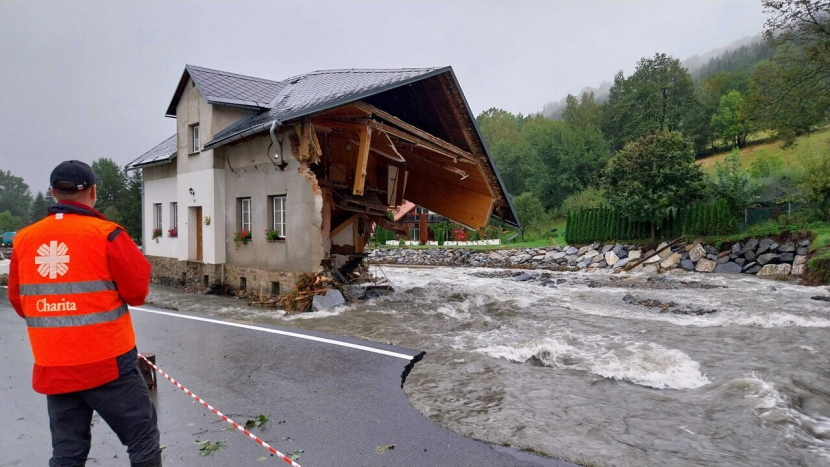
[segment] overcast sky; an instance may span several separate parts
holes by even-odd
[[[34,192],[47,188],[49,171],[61,160],[78,159],[88,162],[106,156],[123,166],[175,132],[175,122],[163,116],[186,63],[277,80],[317,69],[452,66],[475,114],[494,106],[522,114],[540,111],[547,102],[612,79],[618,69],[630,74],[639,58],[663,51],[682,60],[760,32],[765,18],[759,0],[551,1],[274,1],[70,1],[0,0],[0,168],[25,178]]]

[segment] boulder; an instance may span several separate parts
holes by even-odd
[[[346,302],[340,291],[336,289],[328,289],[325,295],[315,295],[312,300],[312,311],[320,311],[345,304]]]
[[[615,262],[612,266],[615,269],[623,267],[629,263],[631,261],[630,258],[622,258]]]
[[[781,245],[779,246],[778,251],[780,253],[793,253],[796,251],[796,247],[794,243],[792,242],[788,242]]]
[[[566,257],[566,252],[558,251],[552,251],[547,253],[546,252],[545,258],[546,260],[555,261],[563,258]]]
[[[527,281],[533,279],[531,278],[533,277],[526,273],[523,273],[518,276],[514,277],[513,280],[517,282],[522,282]]]
[[[619,259],[619,258],[612,250],[606,252],[604,257],[607,264],[613,266]]]
[[[705,257],[706,253],[705,249],[699,244],[696,244],[689,252],[689,256],[692,262],[697,263],[700,259]]]
[[[733,244],[731,248],[731,253],[736,255],[740,255],[743,251],[743,247],[740,242],[736,242],[738,243]]]
[[[765,253],[757,257],[757,262],[763,266],[769,264],[775,264],[779,263],[779,255],[772,253]]]
[[[803,255],[798,255],[794,257],[791,274],[796,275],[802,275],[806,271],[807,261],[807,256]]]
[[[794,254],[790,252],[786,252],[788,253],[781,253],[779,257],[779,261],[782,263],[792,263],[794,259]]]
[[[779,248],[780,246],[778,243],[774,242],[770,244],[769,251],[775,253],[775,252],[779,252]]]
[[[726,250],[728,251],[724,251],[717,254],[717,258],[719,259],[721,258],[730,256],[731,252],[732,251]]]
[[[502,256],[498,253],[494,251],[489,254],[488,257],[489,258],[494,261],[500,261],[502,260]]]
[[[745,272],[749,269],[758,265],[757,262],[749,262],[743,266],[743,268],[744,272]],[[759,267],[760,269],[760,266]]]
[[[799,244],[800,247],[809,247],[810,245],[810,240],[808,239],[807,239],[800,241]]]
[[[584,262],[578,262],[576,265],[577,268],[580,269],[584,269],[586,267],[586,263]]]
[[[571,246],[569,246],[565,249],[565,253],[568,255],[577,255],[577,254],[579,251],[579,249],[575,247]]]
[[[656,263],[662,260],[663,259],[659,256],[661,255],[654,255],[644,261],[644,264],[651,264]]]
[[[602,268],[604,268],[608,266],[607,262],[605,260],[601,260],[597,263],[593,263],[591,267]],[[602,258],[601,254],[599,257],[600,258]]]
[[[695,264],[689,259],[683,259],[681,262],[681,267],[686,270],[689,271],[694,271],[695,269]]]
[[[759,256],[768,252],[773,241],[769,239],[764,239],[759,242],[759,244],[755,254]]]
[[[763,268],[759,265],[755,264],[755,265],[751,267],[744,270],[744,273],[749,274],[756,274]]]
[[[716,261],[717,264],[720,265],[730,262],[730,258],[728,254],[727,256],[725,256],[719,257]]]
[[[706,258],[712,261],[717,261],[718,258],[717,255],[712,254],[708,254],[707,253]]]
[[[627,252],[623,245],[617,243],[611,251],[619,258],[624,258],[627,256]]]
[[[744,258],[737,258],[733,261],[737,264],[743,266],[746,264],[747,264],[747,260]]]
[[[642,265],[642,270],[643,272],[652,273],[656,273],[658,270],[658,265],[654,263],[650,264]]]
[[[636,260],[641,258],[642,256],[642,251],[640,250],[629,250],[627,258],[631,260]]]
[[[577,256],[581,256],[591,249],[590,245],[580,247],[576,254]]]
[[[610,251],[614,248],[614,245],[612,244],[608,244],[604,246],[603,246],[600,252],[604,255],[605,254]]]
[[[791,264],[767,264],[760,269],[756,275],[763,276],[786,275],[790,274],[791,270]]]
[[[718,253],[717,249],[712,246],[706,245],[708,246],[704,246],[704,250],[706,251],[707,255],[717,255]]]
[[[744,257],[748,260],[746,261],[755,261],[755,260],[757,257],[756,253],[754,251],[750,250],[744,253]]]
[[[715,273],[738,274],[742,272],[742,266],[736,263],[732,262],[728,262],[726,263],[717,265],[714,270]]]
[[[796,251],[796,254],[799,255],[807,255],[809,252],[809,248],[807,247],[798,247]]]
[[[666,270],[672,269],[678,266],[681,260],[681,254],[677,253],[673,253],[666,258],[660,263],[660,267]]]
[[[758,248],[759,240],[754,238],[747,241],[742,251],[744,253],[748,251],[753,251]]]
[[[700,272],[709,273],[713,272],[716,265],[715,261],[705,258],[700,258],[696,265],[695,271]]]

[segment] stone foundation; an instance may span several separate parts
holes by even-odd
[[[293,289],[299,273],[277,270],[272,270],[228,265],[224,265],[224,284],[222,284],[222,273],[223,265],[215,265],[192,261],[181,261],[175,258],[151,256],[145,256],[152,266],[151,283],[181,288],[188,290],[201,290],[220,285],[227,285],[230,292],[239,293],[245,291],[250,297],[260,299],[275,298],[277,294]]]

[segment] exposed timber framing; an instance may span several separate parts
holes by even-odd
[[[352,224],[357,222],[355,221],[365,214],[360,213],[356,213],[330,231],[329,238],[333,238],[344,230]]]
[[[359,145],[357,161],[355,172],[355,177],[353,191],[353,195],[363,195],[367,172],[369,153],[371,141],[371,130],[367,127],[365,127],[359,131]]]

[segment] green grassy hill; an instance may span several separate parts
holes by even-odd
[[[782,142],[778,141],[747,147],[741,150],[741,156],[742,168],[746,169],[757,159],[758,155],[764,153],[778,156],[787,164],[799,164],[796,148],[805,147],[809,149],[830,145],[830,128],[826,128],[817,132],[798,138],[795,147],[786,149],[782,148]],[[703,169],[707,173],[714,173],[715,169],[715,163],[722,162],[729,153],[727,152],[700,159],[697,162]]]

